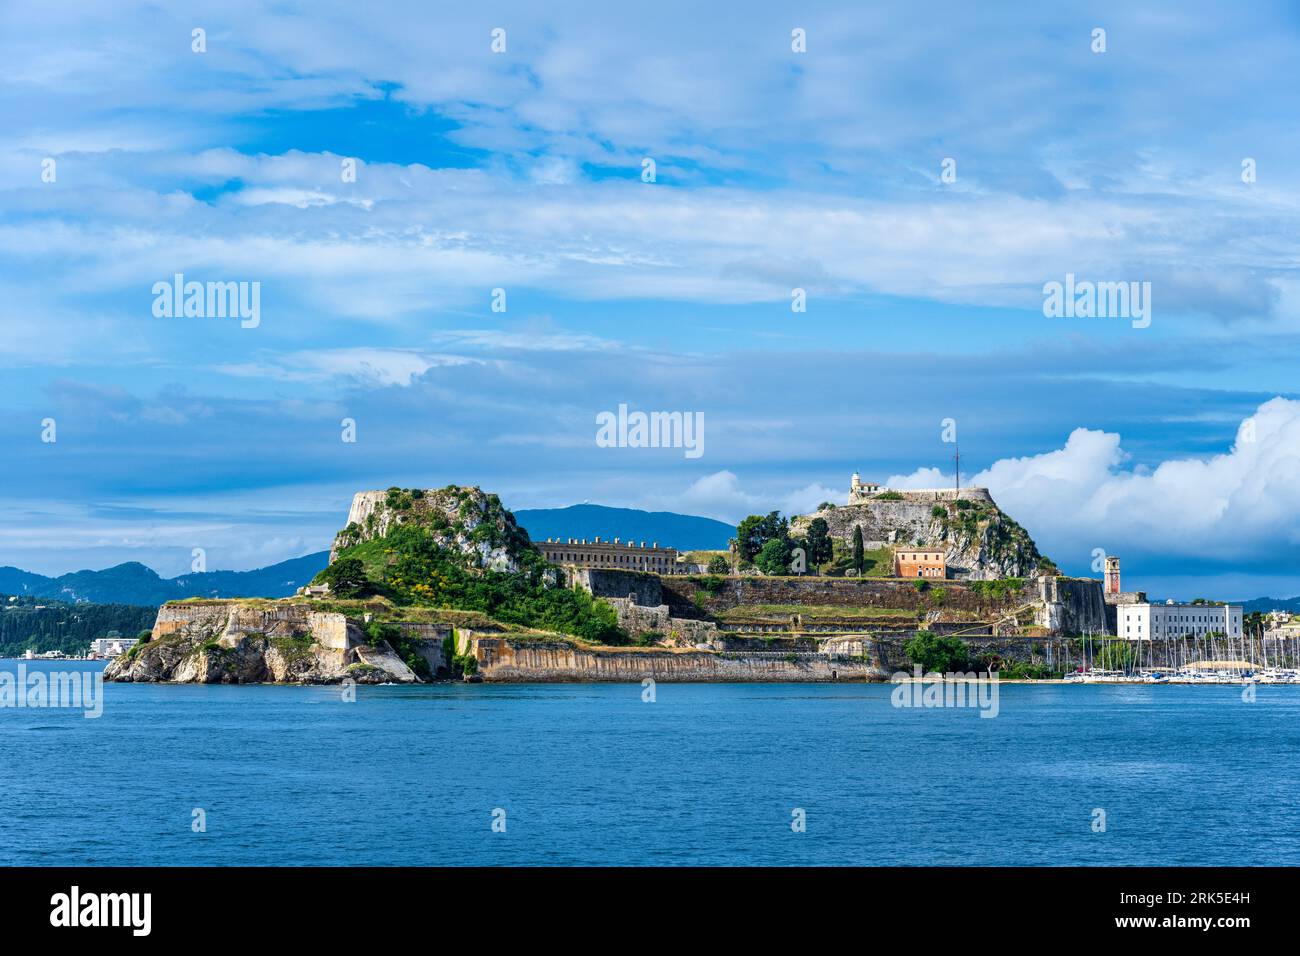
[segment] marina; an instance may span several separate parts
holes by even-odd
[[[1082,641],[1083,661],[1063,676],[1064,683],[1193,684],[1300,684],[1300,638],[1293,636],[1245,636],[1234,641],[1214,634],[1181,640],[1126,641],[1089,636]]]

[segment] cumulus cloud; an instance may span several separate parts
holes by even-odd
[[[1300,560],[1300,402],[1278,397],[1265,402],[1239,425],[1235,442],[1223,452],[1203,457],[1172,458],[1151,465],[1130,465],[1119,434],[1085,428],[1075,428],[1061,448],[1040,454],[1003,459],[967,479],[968,484],[988,487],[1003,508],[1029,529],[1045,550],[1068,567],[1087,568],[1093,548],[1137,556],[1149,566],[1167,566],[1174,558],[1205,571],[1248,567],[1295,568]],[[954,477],[926,467],[908,474],[891,476],[887,484],[897,488],[950,487]]]

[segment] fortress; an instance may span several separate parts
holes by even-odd
[[[1038,573],[1041,556],[1028,533],[1000,510],[987,487],[950,488],[895,489],[873,482],[863,482],[859,473],[852,474],[847,504],[827,504],[811,514],[797,517],[790,522],[793,534],[806,534],[812,519],[825,520],[830,536],[849,548],[859,532],[866,551],[889,550],[896,575],[911,577],[949,577],[961,580],[986,580],[1031,576]]]
[[[283,601],[192,599],[163,605],[149,640],[138,643],[108,665],[105,680],[190,682],[413,683],[445,677],[476,681],[603,681],[607,680],[776,681],[882,680],[912,660],[906,644],[922,630],[960,640],[974,661],[1018,661],[1038,673],[1070,668],[1078,634],[1106,634],[1109,615],[1099,580],[1065,578],[1038,551],[1028,533],[998,508],[985,488],[889,490],[853,476],[849,502],[792,519],[791,532],[804,535],[811,520],[822,519],[842,558],[857,539],[867,549],[852,574],[713,574],[679,565],[677,550],[637,541],[569,538],[532,542],[500,500],[476,487],[399,488],[357,493],[332,555],[357,560],[372,587],[336,594],[316,584]],[[517,592],[543,608],[520,620],[499,620],[478,601],[447,602],[459,592],[436,590],[444,568]],[[554,588],[568,586],[604,603],[597,640],[548,615]],[[387,570],[401,549],[440,556],[414,599],[393,587]],[[528,578],[534,547],[554,566],[539,583]],[[1118,562],[1109,567],[1113,596],[1119,594]],[[554,606],[584,608],[582,599]]]
[[[881,500],[879,496],[886,493],[891,498],[898,496],[898,500],[922,502],[946,502],[960,500],[991,504],[993,500],[987,488],[975,487],[958,489],[954,488],[936,489],[893,489],[871,482],[863,483],[859,474],[855,472],[851,477],[848,504],[853,505],[863,504],[873,500]]]
[[[565,566],[619,568],[627,570],[672,574],[678,571],[678,550],[671,548],[661,548],[656,540],[647,548],[645,540],[638,544],[630,539],[624,543],[617,536],[612,542],[604,541],[598,535],[590,544],[586,538],[548,539],[534,543],[549,563]]]

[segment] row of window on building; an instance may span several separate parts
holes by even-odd
[[[617,539],[613,542],[603,542],[598,538],[589,544],[585,539],[549,540],[537,544],[548,563],[572,565],[583,567],[610,567],[671,573],[677,570],[678,554],[676,549],[659,547],[655,541],[649,548],[643,542],[638,546],[630,542],[625,544]]]
[[[1216,634],[1231,638],[1240,638],[1243,632],[1243,607],[1230,605],[1210,606],[1202,605],[1138,603],[1117,606],[1117,631],[1120,636],[1133,640],[1161,639],[1175,637],[1205,637]]]
[[[932,550],[896,550],[894,556],[894,572],[896,577],[947,578],[946,558],[944,552]]]

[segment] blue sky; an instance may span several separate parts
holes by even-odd
[[[204,547],[210,567],[249,568],[324,548],[357,488],[478,483],[518,508],[593,502],[738,518],[756,509],[798,511],[844,495],[850,472],[912,486],[952,480],[940,421],[955,418],[966,466],[1069,572],[1089,573],[1095,547],[1122,555],[1128,585],[1175,597],[1300,594],[1300,396],[1297,385],[1299,15],[1292,4],[930,4],[665,4],[642,6],[491,4],[460,13],[417,4],[198,3],[181,12],[146,4],[14,4],[0,11],[0,438],[0,562],[51,573],[136,559],[175,575]],[[705,413],[706,452],[596,447],[595,416],[619,405]],[[1066,276],[1152,283],[1152,323],[1044,317],[1043,284]],[[179,272],[194,280],[260,282],[262,322],[153,316],[151,286]],[[807,312],[790,311],[792,288],[807,290]],[[342,418],[357,421],[357,442],[340,441]],[[807,52],[791,52],[791,29],[806,30]],[[40,441],[44,418],[57,422],[57,442]],[[191,52],[193,29],[206,30],[206,53]],[[506,29],[506,52],[489,49],[495,27]],[[506,289],[506,312],[491,311],[494,288]],[[1092,52],[1094,28],[1106,30],[1106,52]],[[656,182],[641,181],[644,158],[656,161]],[[340,176],[346,158],[358,161],[355,183]]]

